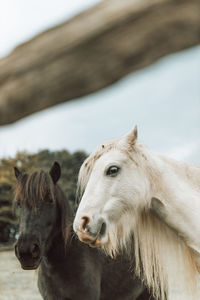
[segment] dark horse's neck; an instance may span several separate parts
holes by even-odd
[[[57,220],[53,228],[52,233],[49,239],[48,243],[49,245],[46,250],[45,256],[48,260],[49,262],[54,261],[55,258],[58,262],[58,260],[62,260],[66,255],[66,254],[69,250],[70,244],[72,243],[73,229],[72,231],[73,212],[71,208],[68,200],[59,186],[56,186],[56,190],[57,212]]]

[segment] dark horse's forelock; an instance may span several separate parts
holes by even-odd
[[[54,185],[54,184],[49,173],[42,170],[40,170],[29,175],[27,174],[22,174],[17,182],[14,192],[14,199],[15,203],[18,202],[26,203],[28,206],[36,208],[38,203],[41,201],[45,201],[45,199],[50,199],[55,202]]]

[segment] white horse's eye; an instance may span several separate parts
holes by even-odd
[[[107,176],[109,176],[113,177],[117,175],[120,169],[120,168],[116,166],[113,166],[109,167],[106,173]]]

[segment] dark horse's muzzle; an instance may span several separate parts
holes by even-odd
[[[35,237],[31,236],[20,235],[15,245],[15,254],[21,264],[21,267],[26,270],[31,270],[35,269],[39,266],[41,258],[41,249],[39,243]]]

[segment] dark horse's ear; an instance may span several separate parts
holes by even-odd
[[[54,162],[54,163],[49,173],[50,173],[51,176],[54,183],[55,185],[59,179],[61,175],[61,168],[58,162]]]
[[[14,167],[15,178],[16,176],[17,180],[21,174],[22,174],[17,167]]]

